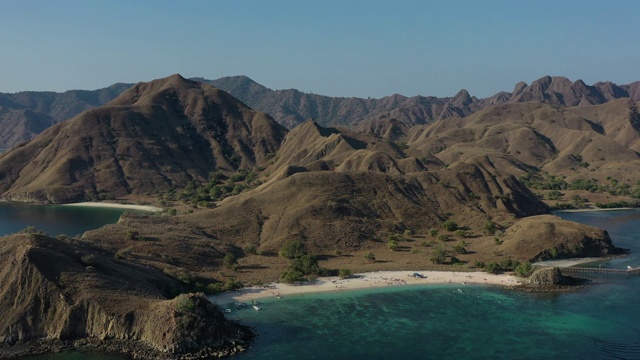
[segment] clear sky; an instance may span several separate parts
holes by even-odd
[[[480,98],[500,91],[511,91],[518,81],[530,82],[545,75],[563,75],[573,80],[582,79],[588,84],[608,80],[621,84],[640,80],[640,1],[542,0],[403,1],[351,0],[268,0],[181,1],[141,0],[9,0],[1,2],[0,15],[0,91],[94,89],[120,82],[147,81],[177,73],[187,77],[214,79],[224,76],[245,75],[272,89],[296,88],[303,91],[333,96],[380,97],[393,94],[451,96],[463,88]]]

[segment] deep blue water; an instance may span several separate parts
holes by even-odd
[[[88,230],[99,228],[107,224],[116,223],[121,215],[127,210],[111,208],[81,207],[23,205],[19,204],[0,203],[0,235],[4,235],[21,231],[29,226],[33,226],[47,233],[52,236],[63,234],[71,236],[79,235]]]
[[[319,294],[263,300],[262,311],[242,310],[228,315],[254,327],[259,335],[251,350],[236,358],[240,360],[299,359],[579,359],[640,359],[640,277],[602,278],[581,292],[565,294],[535,294],[504,290],[496,287],[470,286],[452,285],[368,289],[363,291]],[[608,261],[606,267],[640,266],[640,210],[615,212],[559,213],[564,218],[606,228],[610,233],[616,245],[632,249],[632,254],[627,258]],[[46,359],[71,359],[74,354],[47,355]],[[85,354],[86,359],[99,359]]]

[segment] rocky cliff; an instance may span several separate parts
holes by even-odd
[[[193,352],[212,353],[222,351],[233,342],[242,341],[248,334],[244,329],[226,320],[218,308],[200,294],[184,294],[171,299],[171,292],[179,291],[181,284],[158,270],[128,262],[115,260],[111,254],[96,251],[87,246],[74,245],[64,240],[54,239],[38,233],[24,233],[3,238],[0,250],[0,310],[3,316],[0,326],[0,357],[10,355],[15,347],[36,342],[43,344],[82,340],[86,343],[115,344],[114,349],[137,356],[174,357]]]

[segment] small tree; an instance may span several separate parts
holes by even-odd
[[[444,263],[447,257],[448,253],[446,249],[442,247],[438,247],[431,252],[430,257],[429,259],[435,264],[440,264]]]
[[[437,229],[433,228],[430,228],[428,232],[431,237],[436,237],[439,233]]]
[[[343,279],[350,278],[353,276],[351,270],[347,269],[340,269],[339,272],[339,278]]]
[[[387,244],[389,249],[393,251],[397,251],[398,247],[398,242],[394,240],[390,240]]]
[[[238,264],[236,256],[232,253],[230,252],[226,254],[223,260],[223,263],[225,267],[229,269],[236,268]]]
[[[304,245],[299,241],[296,240],[289,243],[282,247],[279,253],[282,256],[286,258],[291,259],[297,258],[306,254],[306,250]]]
[[[365,259],[372,262],[376,260],[376,259],[375,255],[371,252],[369,252],[366,256],[365,254]]]
[[[196,307],[196,304],[194,300],[187,295],[186,294],[182,294],[177,297],[175,305],[175,309],[179,312],[184,313],[188,313],[194,311]]]
[[[466,247],[465,249],[466,243],[463,241],[454,246],[453,251],[459,254],[466,254],[467,252]]]
[[[449,239],[447,235],[445,234],[438,234],[437,236],[437,240],[444,242],[448,241]]]
[[[407,237],[409,237],[413,235],[415,233],[412,230],[408,229],[407,228],[404,232],[404,236]]]
[[[466,231],[462,229],[457,229],[454,234],[458,237],[463,238],[467,237],[467,231]]]
[[[497,229],[495,223],[494,224],[491,220],[487,220],[484,225],[484,233],[487,235],[493,235],[495,234]]]
[[[533,267],[530,262],[526,261],[526,262],[519,264],[515,269],[515,271],[517,275],[522,277],[526,277],[530,276],[533,271]]]
[[[139,236],[139,231],[130,229],[126,231],[126,238],[129,240],[137,240]]]
[[[498,263],[496,262],[491,262],[485,265],[485,271],[492,274],[496,274],[502,271],[502,269]]]
[[[458,229],[458,224],[454,221],[450,219],[448,220],[446,220],[442,225],[443,229],[444,229],[448,231],[454,231]]]

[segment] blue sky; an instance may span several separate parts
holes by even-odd
[[[1,2],[0,24],[0,91],[94,89],[118,82],[147,81],[177,73],[187,77],[204,77],[210,79],[233,75],[245,75],[272,89],[295,88],[303,91],[333,96],[380,97],[393,94],[451,96],[463,88],[480,98],[500,91],[511,91],[517,81],[530,82],[545,75],[563,75],[573,80],[582,79],[588,84],[608,80],[621,84],[640,80],[640,27],[636,18],[640,12],[640,1],[483,0],[467,1],[335,1],[331,0],[311,1],[251,1],[235,0],[217,1],[24,0]]]

